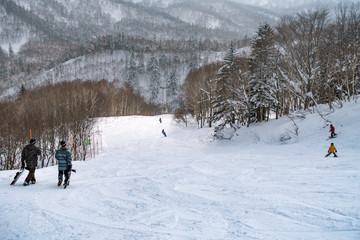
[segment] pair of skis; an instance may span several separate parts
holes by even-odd
[[[25,168],[21,168],[18,172],[16,172],[14,179],[11,183],[10,185],[15,185],[15,184],[21,176],[22,174],[25,170]],[[64,185],[64,189],[66,189],[66,188],[69,184],[70,180],[71,172],[75,172],[76,174],[76,170],[74,169],[72,169],[70,173],[69,171],[69,179]]]

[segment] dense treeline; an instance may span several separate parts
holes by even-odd
[[[160,112],[157,106],[145,103],[143,98],[135,94],[133,90],[127,85],[117,89],[116,83],[110,83],[106,81],[94,82],[83,82],[78,80],[71,82],[64,82],[54,85],[50,85],[34,90],[22,92],[18,98],[14,101],[0,102],[0,154],[0,169],[11,169],[19,167],[20,161],[21,145],[29,139],[29,130],[31,129],[32,137],[37,139],[38,145],[43,151],[39,161],[39,166],[42,167],[56,164],[52,154],[58,147],[59,140],[65,140],[72,143],[72,134],[75,136],[75,142],[76,154],[81,160],[83,156],[82,145],[84,140],[88,140],[94,126],[96,117],[111,116],[119,116],[141,114],[157,114]],[[71,143],[67,146],[72,147]]]
[[[147,38],[174,39],[187,39],[191,37],[201,38],[216,39],[223,41],[234,38],[238,35],[235,31],[239,31],[253,29],[253,25],[252,16],[244,18],[239,25],[237,19],[230,21],[219,15],[218,10],[213,9],[214,3],[197,3],[199,12],[206,15],[219,19],[223,26],[218,28],[211,28],[205,27],[205,24],[190,24],[178,18],[177,14],[172,11],[173,8],[179,9],[179,7],[184,11],[189,11],[194,5],[194,3],[174,6],[168,6],[167,9],[162,7],[163,3],[134,3],[130,1],[116,1],[112,0],[102,1],[90,0],[82,2],[56,1],[41,0],[39,1],[26,1],[0,0],[0,7],[7,13],[5,19],[13,17],[32,28],[36,37],[47,38],[52,40],[57,39],[67,40],[73,43],[92,39],[96,36],[100,36],[109,34],[114,35],[121,32],[125,32],[129,35],[134,36],[141,36]],[[251,7],[238,4],[225,3],[233,10],[233,15],[244,12],[251,15],[259,10]],[[264,14],[257,14],[256,19],[270,19],[270,17]],[[109,13],[108,9],[111,9],[118,14]],[[15,32],[19,29],[13,29]]]
[[[169,79],[168,75],[171,75],[173,71],[177,76],[182,75],[190,69],[200,66],[215,54],[213,50],[222,51],[226,51],[226,44],[220,44],[216,41],[192,39],[178,41],[174,40],[164,41],[130,37],[123,34],[113,36],[105,36],[89,42],[78,45],[71,44],[67,41],[57,40],[41,42],[28,42],[22,46],[17,54],[8,54],[0,48],[0,93],[2,94],[16,85],[19,89],[23,84],[28,90],[44,82],[55,82],[67,80],[71,80],[76,78],[100,80],[102,78],[112,81],[114,79],[120,79],[128,81],[135,90],[139,92],[139,84],[136,82],[142,79],[150,79],[149,66],[154,63],[153,58],[154,56],[159,68],[157,72],[160,83]],[[73,63],[64,67],[67,64],[61,64],[71,59],[76,59]],[[10,44],[8,53],[12,52]],[[160,97],[156,95],[153,100]],[[103,61],[105,65],[101,65]],[[150,84],[142,84],[146,86]],[[76,58],[82,56],[82,58]]]
[[[91,41],[88,41],[75,44],[65,40],[53,40],[29,41],[22,46],[18,54],[14,54],[11,44],[6,54],[0,47],[0,81],[6,81],[13,76],[18,76],[22,74],[27,74],[40,72],[46,69],[50,69],[57,65],[78,57],[99,53],[108,50],[113,51],[120,50],[132,53],[144,54],[148,53],[155,54],[175,54],[181,59],[185,59],[195,55],[198,56],[201,52],[208,51],[226,51],[226,43],[221,43],[207,39],[203,40],[194,38],[186,40],[148,40],[143,38],[128,36],[122,34],[103,36]],[[239,40],[237,44],[242,44]]]
[[[82,16],[78,16],[79,12],[68,12],[63,5],[54,1],[36,4],[33,11],[28,10],[11,0],[0,0],[0,6],[7,14],[0,21],[4,26],[0,34],[1,42],[12,42],[19,43],[26,37],[27,43],[23,44],[18,54],[13,52],[11,44],[9,44],[8,54],[0,47],[0,82],[9,80],[11,76],[21,77],[25,74],[41,72],[45,69],[50,69],[57,65],[77,57],[100,52],[106,50],[120,50],[139,53],[182,53],[197,52],[197,56],[200,51],[221,51],[226,49],[226,44],[215,40],[210,40],[211,36],[207,37],[198,32],[216,31],[187,24],[174,18],[175,26],[167,25],[166,29],[176,32],[175,37],[183,34],[187,36],[171,40],[165,37],[152,37],[148,34],[144,37],[126,30],[127,28],[139,30],[139,25],[146,31],[152,32],[151,28],[158,28],[157,32],[163,33],[164,26],[159,27],[158,24],[148,23],[144,18],[141,22],[124,20],[125,23],[112,24],[108,15],[101,13],[101,3],[92,2],[95,16],[89,15],[84,11]],[[65,18],[69,18],[69,22],[57,22],[55,17],[47,8],[54,9]],[[141,7],[129,2],[120,1],[118,4],[135,9]],[[224,36],[230,33],[224,34],[221,30],[217,30],[219,36]],[[78,4],[86,9],[87,2]],[[39,11],[44,15],[38,16],[35,10]]]
[[[184,119],[184,114],[192,113],[200,122],[202,126],[206,120],[209,124],[216,123],[214,137],[230,139],[240,125],[248,125],[252,123],[268,120],[272,113],[277,118],[297,110],[303,109],[313,111],[318,104],[328,103],[331,109],[334,101],[349,101],[356,98],[360,89],[360,3],[355,4],[340,4],[336,12],[336,18],[332,19],[326,10],[309,11],[292,17],[284,17],[275,28],[266,23],[261,25],[251,43],[251,52],[247,58],[236,56],[235,47],[231,45],[220,67],[214,64],[199,69],[190,73],[185,81],[183,105],[175,116]]]
[[[14,15],[24,22],[31,24],[34,28],[39,29],[41,29],[41,31],[39,30],[39,36],[46,35],[51,36],[54,38],[58,38],[60,37],[59,33],[52,28],[51,24],[44,20],[38,16],[18,5],[14,2],[9,0],[0,0],[0,4],[8,14]]]
[[[177,101],[178,87],[183,82],[183,77],[189,70],[209,62],[217,55],[212,49],[226,50],[226,44],[220,44],[215,41],[191,39],[187,40],[171,40],[167,41],[155,40],[148,40],[140,38],[133,38],[120,34],[115,36],[105,36],[86,44],[81,47],[70,44],[65,41],[49,41],[40,43],[29,42],[22,46],[19,52],[11,57],[4,53],[4,58],[1,58],[1,48],[0,52],[0,95],[6,94],[9,89],[17,91],[23,86],[28,90],[42,85],[79,78],[85,80],[89,79],[94,80],[104,79],[111,81],[118,79],[128,83],[136,92],[142,94],[147,100],[157,104],[163,100],[163,94],[160,88],[164,86],[169,86],[167,100],[171,111],[178,107]],[[76,58],[66,63],[58,65],[61,61]],[[79,55],[84,57],[75,58]],[[52,69],[46,71],[43,69]]]

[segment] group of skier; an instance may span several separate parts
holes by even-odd
[[[334,143],[331,143],[331,144],[328,150],[328,154],[324,156],[327,157],[332,154],[335,156],[333,157],[337,157],[336,153],[337,151],[336,146],[335,148]],[[336,135],[335,131],[335,127],[331,124],[330,125],[330,131],[329,129],[330,134],[330,138],[334,138]]]
[[[29,171],[29,172],[23,184],[24,186],[28,186],[30,183],[34,184],[36,183],[35,172],[37,165],[38,161],[38,157],[41,153],[41,151],[36,145],[36,139],[30,139],[29,144],[23,149],[21,157],[21,169],[25,169]],[[60,149],[56,150],[55,157],[58,162],[58,181],[57,185],[60,187],[63,181],[63,176],[65,176],[64,186],[66,187],[69,183],[71,174],[72,169],[72,165],[71,160],[72,162],[71,154],[66,147],[66,142],[61,140],[60,145]],[[162,134],[166,137],[167,136],[163,128],[162,130]],[[159,120],[160,124],[162,123],[161,117]],[[17,179],[13,181],[16,182]]]
[[[36,183],[35,172],[37,165],[38,161],[38,157],[41,153],[41,151],[36,145],[36,139],[30,139],[29,143],[23,150],[21,156],[21,169],[25,169],[29,171],[29,172],[23,184],[24,186],[28,186],[30,183],[34,184]],[[55,157],[58,162],[58,186],[62,186],[61,185],[63,181],[63,176],[65,175],[64,187],[69,186],[70,177],[72,169],[72,162],[71,154],[66,147],[66,142],[61,140],[60,145],[60,149],[56,150]]]
[[[164,129],[161,130],[163,131],[161,131],[164,136],[164,137],[168,137],[167,136]],[[161,118],[160,117],[159,119],[160,125],[162,122]]]
[[[40,155],[41,151],[36,145],[36,139],[30,139],[29,143],[23,150],[21,156],[21,164],[22,162],[21,168],[29,171],[29,172],[23,184],[25,186],[29,185],[30,183],[34,184],[36,183],[35,172],[37,166],[38,160],[38,155]],[[58,186],[62,186],[61,185],[63,181],[63,176],[65,176],[64,186],[66,187],[69,183],[72,169],[72,162],[71,154],[66,147],[66,142],[61,140],[60,145],[60,149],[56,150],[55,157],[58,162]],[[324,157],[327,157],[332,154],[336,157],[337,150],[333,142],[328,149],[328,154]],[[330,128],[330,138],[336,137],[335,128],[331,123]],[[162,132],[165,137],[167,136],[163,128]],[[159,122],[162,123],[161,119],[160,117]]]

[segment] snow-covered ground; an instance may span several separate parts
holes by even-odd
[[[299,240],[353,240],[360,239],[360,167],[359,148],[360,132],[359,128],[360,104],[352,102],[332,113],[324,107],[321,111],[322,117],[317,113],[302,118],[300,114],[291,118],[284,118],[241,128],[232,141],[212,141],[209,128],[198,129],[193,123],[187,128],[173,121],[171,115],[148,117],[137,116],[99,119],[99,127],[102,132],[103,150],[94,160],[73,162],[77,173],[73,173],[70,186],[66,189],[57,186],[57,166],[36,170],[37,183],[26,187],[22,186],[26,173],[14,187],[9,185],[16,171],[0,171],[0,240],[21,239],[45,240],[54,239],[167,239],[171,240],[186,239]],[[324,157],[332,141],[337,146],[339,157]],[[338,137],[332,140],[327,140],[330,122],[334,124]],[[169,135],[165,138],[161,133],[162,128]]]

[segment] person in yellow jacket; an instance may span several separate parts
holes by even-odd
[[[331,143],[331,144],[328,150],[328,154],[324,157],[328,157],[332,152],[334,155],[334,157],[337,157],[336,153],[337,151],[336,146],[335,148],[334,143]]]

